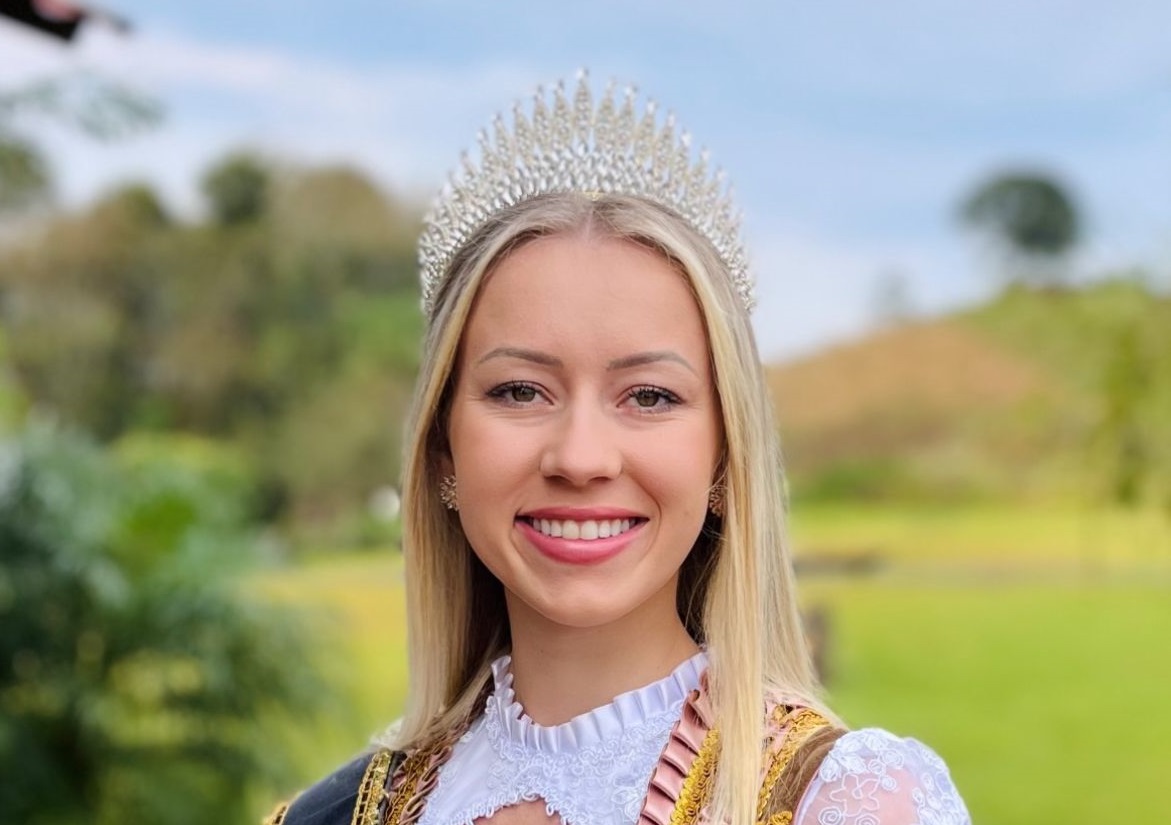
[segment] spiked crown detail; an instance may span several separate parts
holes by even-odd
[[[519,102],[514,105],[511,131],[500,114],[495,117],[491,139],[486,131],[479,132],[480,160],[476,166],[465,151],[460,172],[453,172],[426,217],[419,241],[419,259],[424,313],[432,318],[438,288],[456,254],[495,213],[540,195],[573,192],[594,196],[616,194],[643,197],[675,212],[709,240],[727,268],[734,287],[748,311],[754,306],[753,286],[740,237],[740,221],[722,171],[709,172],[709,157],[705,149],[692,161],[690,135],[684,131],[676,138],[676,122],[670,113],[659,127],[655,102],[647,101],[640,116],[636,111],[636,89],[628,86],[619,104],[610,85],[596,107],[584,70],[570,99],[562,82],[553,91],[551,108],[542,89],[537,90],[528,115]]]

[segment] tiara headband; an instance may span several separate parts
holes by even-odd
[[[753,286],[740,237],[740,216],[733,208],[731,194],[721,170],[709,175],[707,150],[692,163],[688,132],[676,137],[674,115],[668,114],[662,127],[657,126],[657,104],[648,100],[640,118],[635,111],[636,89],[628,87],[619,107],[611,84],[595,108],[586,73],[582,71],[571,102],[562,83],[556,84],[550,109],[543,89],[538,88],[527,116],[519,102],[514,105],[511,132],[500,114],[495,117],[491,140],[486,131],[479,132],[480,160],[478,167],[464,152],[461,172],[453,172],[425,219],[419,242],[419,259],[424,313],[431,319],[439,286],[456,254],[494,214],[540,195],[575,192],[595,197],[612,193],[646,198],[675,212],[709,240],[727,268],[734,287],[748,311],[754,306]]]

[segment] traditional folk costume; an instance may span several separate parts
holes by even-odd
[[[554,727],[534,723],[515,699],[507,655],[493,663],[493,683],[479,716],[434,747],[403,753],[381,748],[360,757],[272,814],[267,825],[469,825],[517,802],[539,800],[565,825],[685,825],[708,822],[706,811],[711,782],[719,756],[719,739],[702,686],[707,654],[698,653],[663,679],[617,697],[610,703]],[[970,825],[970,818],[941,758],[923,744],[875,728],[844,732],[811,708],[778,698],[767,707],[764,769],[757,807],[759,825]]]

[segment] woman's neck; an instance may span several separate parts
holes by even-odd
[[[563,723],[578,715],[610,702],[614,697],[663,678],[699,650],[675,612],[673,591],[667,612],[659,605],[648,603],[618,621],[600,627],[578,628],[555,624],[511,596],[507,597],[512,637],[511,667],[516,698],[531,719],[545,726]]]

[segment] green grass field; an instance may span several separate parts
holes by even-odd
[[[946,758],[978,824],[1018,825],[1086,821],[1148,821],[1166,806],[1161,780],[1171,771],[1171,694],[1171,525],[1157,514],[973,511],[932,512],[824,508],[806,511],[794,524],[795,545],[804,553],[877,552],[892,562],[869,577],[806,576],[801,589],[804,605],[826,607],[831,621],[829,697],[833,706],[854,727],[877,725],[925,740]],[[345,699],[293,737],[303,781],[319,775],[357,750],[401,709],[404,693],[403,589],[398,558],[390,553],[320,559],[264,578],[263,591],[325,612],[328,658]]]

